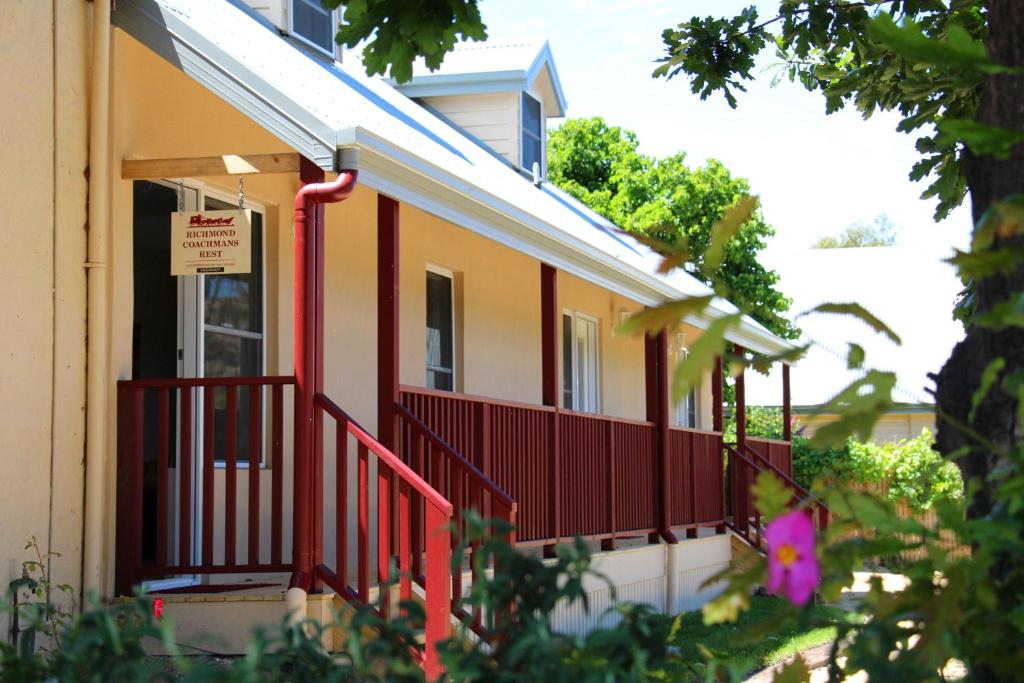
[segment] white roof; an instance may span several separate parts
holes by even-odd
[[[936,249],[925,250],[902,247],[873,247],[841,249],[813,249],[785,254],[766,264],[780,272],[780,289],[793,300],[792,313],[798,314],[827,302],[858,302],[891,328],[903,341],[899,346],[855,318],[834,314],[814,314],[795,320],[812,346],[807,356],[791,369],[792,405],[810,407],[821,405],[864,373],[847,369],[846,358],[850,341],[866,349],[866,366],[897,373],[897,385],[892,398],[899,404],[930,405],[935,402],[926,389],[935,387],[927,374],[939,371],[955,344],[964,337],[963,326],[952,318],[952,307],[962,287],[953,267],[941,260],[949,253]],[[781,405],[781,380],[777,372],[767,378],[752,372],[747,382],[747,402],[751,405]]]
[[[114,23],[290,146],[327,170],[333,170],[336,151],[346,146],[360,149],[360,183],[648,306],[687,296],[711,293],[705,285],[680,270],[666,276],[657,274],[658,255],[616,230],[589,209],[545,185],[538,188],[477,143],[380,80],[312,55],[281,36],[275,27],[238,0],[120,0],[113,15]],[[777,353],[791,346],[748,318],[731,336],[734,342],[764,353]],[[705,328],[712,320],[737,311],[728,301],[718,300],[702,314],[686,322]]]

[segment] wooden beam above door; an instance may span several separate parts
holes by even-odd
[[[125,180],[172,178],[279,173],[298,173],[300,154],[294,153],[272,154],[228,155],[205,157],[150,159],[122,159],[121,176]]]

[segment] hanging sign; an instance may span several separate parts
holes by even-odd
[[[249,210],[217,210],[213,211],[178,212],[171,215],[171,275],[251,273],[251,214]]]

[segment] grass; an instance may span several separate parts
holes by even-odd
[[[741,615],[737,622],[707,626],[703,624],[701,611],[696,611],[685,614],[675,642],[686,661],[701,662],[707,661],[698,646],[702,646],[713,652],[728,655],[729,661],[738,671],[753,672],[775,664],[799,652],[831,642],[835,639],[836,631],[834,627],[801,627],[795,623],[790,623],[750,642],[743,642],[739,635],[747,629],[770,618],[776,611],[781,601],[780,597],[756,596],[751,599],[750,608]],[[816,604],[812,609],[812,621],[844,619],[849,616],[838,608]]]

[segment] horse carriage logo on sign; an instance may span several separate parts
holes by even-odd
[[[251,269],[251,214],[249,210],[218,210],[213,211],[179,212],[172,214],[171,227],[171,275],[249,273]]]

